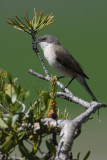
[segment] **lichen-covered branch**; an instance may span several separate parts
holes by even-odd
[[[86,109],[90,107],[90,103],[85,101],[86,100],[82,100],[82,99],[77,97],[73,95],[62,92],[57,92],[57,94],[56,95],[61,98],[64,99],[69,100],[67,101],[73,102],[79,104],[85,108],[86,108]]]
[[[107,104],[98,103],[96,102],[92,102],[89,108],[83,113],[79,115],[79,116],[72,120],[55,120],[48,118],[43,119],[42,122],[43,123],[46,125],[51,127],[52,128],[56,128],[60,130],[61,130],[60,135],[60,140],[58,145],[57,152],[55,159],[56,160],[68,160],[69,158],[69,153],[71,150],[75,137],[79,137],[77,136],[82,132],[80,131],[83,123],[87,122],[92,114],[96,112],[95,111],[102,107],[107,107]],[[77,132],[78,131],[80,132]]]
[[[69,157],[68,156],[73,144],[73,142],[75,138],[75,134],[76,130],[82,126],[82,124],[88,121],[90,116],[97,110],[102,107],[107,107],[107,104],[98,103],[96,102],[92,102],[90,107],[83,113],[79,115],[79,116],[74,119],[70,121],[66,121],[66,122],[63,127],[60,134],[60,138],[61,138],[58,146],[57,153],[55,160],[59,160],[57,159],[64,160],[68,160]]]

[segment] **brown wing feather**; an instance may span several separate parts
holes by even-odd
[[[59,45],[57,45],[58,49],[55,51],[57,55],[57,61],[61,64],[65,66],[66,68],[70,70],[70,69],[79,74],[85,78],[89,79],[89,78],[83,71],[80,65],[73,57],[66,49]],[[63,53],[62,51],[63,49]]]

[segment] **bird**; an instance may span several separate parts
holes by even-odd
[[[37,40],[35,40],[34,44],[39,45],[43,51],[45,57],[49,64],[57,73],[61,75],[62,76],[58,78],[69,77],[70,79],[69,83],[66,85],[66,89],[74,79],[76,80],[84,87],[91,97],[93,101],[97,101],[97,99],[92,92],[89,87],[86,81],[86,79],[90,79],[89,78],[84,72],[81,66],[69,52],[68,50],[61,45],[59,40],[55,37],[51,35],[42,35],[44,36],[40,36]]]

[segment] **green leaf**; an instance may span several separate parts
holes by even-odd
[[[8,126],[1,117],[0,120],[0,127],[4,128],[8,128]]]
[[[14,85],[14,88],[17,96],[19,96],[19,95],[21,91],[21,86],[19,85],[15,86],[17,85]]]
[[[6,91],[5,89],[5,94],[6,94],[11,98],[11,102],[14,103],[16,102],[17,98],[17,93],[15,91],[15,87],[11,84],[7,84]]]
[[[10,136],[6,137],[6,139],[2,146],[2,150],[6,153],[7,153],[16,145],[15,141],[16,142],[12,134]]]
[[[7,77],[8,79],[10,84],[12,84],[12,76],[10,72],[7,73]]]
[[[32,21],[28,18],[28,14],[26,11],[26,16],[24,17],[18,18],[20,17],[16,16],[13,18],[5,17],[9,20],[4,20],[5,22],[11,25],[15,28],[22,31],[29,33],[27,34],[31,34],[31,33],[29,29],[33,29],[31,30],[35,32],[35,34],[52,23],[55,21],[52,21],[52,20],[54,16],[51,14],[49,14],[45,16],[43,16],[43,11],[41,12],[40,13],[38,17],[37,18],[37,13],[35,12],[35,8],[34,11],[34,15],[32,19]]]
[[[22,157],[26,157],[24,158],[31,160],[29,159],[34,160],[39,160],[36,156],[31,153],[24,145],[22,142],[19,144],[19,149],[22,155]]]
[[[3,93],[4,92],[0,91],[0,103],[2,101]]]
[[[11,100],[10,95],[9,97],[6,93],[5,95],[5,99],[9,105],[11,102]]]
[[[40,23],[43,15],[43,10],[42,13],[41,11],[37,22],[37,27]]]
[[[17,99],[17,98],[16,94],[13,94],[12,97],[12,103],[15,103]]]
[[[50,151],[53,157],[56,153],[56,149],[55,146],[52,141],[46,141],[46,145],[48,149],[48,151]]]
[[[36,29],[37,21],[37,13],[35,11],[35,7],[34,10],[34,16],[32,21],[32,25],[34,28],[35,29]]]
[[[51,105],[51,100],[50,100],[46,111],[45,112],[44,116],[42,117],[44,118],[48,115]]]
[[[77,160],[79,160],[80,156],[80,151],[77,155]]]
[[[19,119],[19,116],[21,115],[17,114],[15,115],[14,115],[12,119],[12,123],[11,126],[13,127]]]
[[[23,17],[22,20],[17,16],[15,16],[18,21],[22,24],[24,25],[22,26],[25,26],[28,30],[28,25],[26,25],[23,21]]]
[[[90,154],[90,151],[88,151],[83,160],[87,160]]]
[[[13,83],[16,83],[18,80],[17,76],[15,79],[14,77],[13,81],[12,79]]]
[[[46,108],[47,108],[50,96],[49,97],[49,92],[48,91],[44,91],[42,94],[43,103],[45,104]]]
[[[21,89],[22,97],[22,99],[23,101],[29,97],[30,93],[30,91],[26,91],[26,89]]]
[[[11,127],[12,121],[12,117],[13,116],[9,115],[8,116],[6,123],[8,126],[9,127]]]

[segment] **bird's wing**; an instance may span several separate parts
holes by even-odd
[[[85,78],[89,79],[89,78],[83,71],[83,70],[80,65],[73,57],[66,49],[59,45],[56,46],[59,48],[55,49],[56,56],[57,58],[56,59],[59,63],[63,65],[68,69],[70,70],[70,69],[79,74]]]

